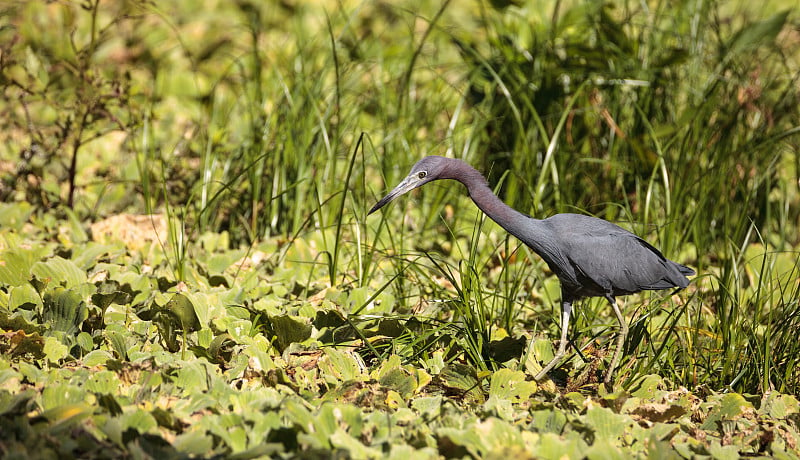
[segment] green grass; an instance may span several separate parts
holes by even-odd
[[[212,4],[198,0],[178,5],[145,2],[9,3],[0,6],[0,342],[0,450],[3,455],[54,457],[294,457],[472,456],[653,455],[797,455],[800,376],[798,259],[800,208],[800,62],[797,12],[779,1],[755,11],[745,2],[550,2],[502,7],[489,2]],[[612,392],[598,384],[610,357],[616,321],[603,298],[577,303],[569,359],[553,374],[554,382],[531,381],[559,335],[559,285],[540,258],[478,211],[458,183],[432,183],[367,217],[366,211],[428,153],[462,158],[486,173],[497,193],[514,208],[540,218],[564,211],[591,214],[625,226],[699,273],[681,293],[644,293],[624,298],[631,331]],[[155,214],[138,221],[127,214]]]

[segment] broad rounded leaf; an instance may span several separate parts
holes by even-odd
[[[66,358],[69,352],[69,348],[54,337],[46,337],[43,349],[46,359],[54,363]]]
[[[81,325],[88,315],[86,306],[79,294],[72,290],[63,289],[59,287],[53,293],[45,295],[43,310],[43,318],[52,330],[59,331],[69,334],[76,334]]]
[[[34,309],[29,307],[42,307],[42,299],[34,287],[30,284],[26,283],[18,286],[15,286],[10,289],[9,302],[9,307],[11,311],[13,311],[19,308]]]
[[[31,272],[40,280],[49,280],[48,285],[57,284],[69,289],[77,286],[80,284],[86,283],[87,279],[86,273],[72,261],[62,258],[59,256],[55,256],[45,261],[38,262],[32,266]]]
[[[201,326],[192,303],[187,297],[179,293],[174,295],[164,308],[174,314],[179,320],[183,329],[188,332],[200,330]]]
[[[14,248],[5,250],[0,253],[0,285],[20,286],[27,283],[31,276],[31,268],[44,254],[42,250]]]
[[[301,342],[311,337],[312,327],[309,320],[303,318],[295,317],[288,315],[271,316],[269,319],[279,347],[283,351],[290,343]]]

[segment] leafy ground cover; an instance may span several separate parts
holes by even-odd
[[[800,31],[793,5],[698,2],[319,3],[91,2],[13,2],[0,7],[0,172],[0,451],[6,458],[377,458],[381,457],[668,458],[798,457],[800,438],[800,302],[798,264],[800,192]],[[558,331],[558,283],[538,258],[481,215],[454,184],[433,186],[368,218],[365,210],[425,154],[457,155],[484,170],[505,201],[536,217],[567,211],[593,214],[627,226],[699,273],[687,291],[630,296],[625,303],[632,329],[613,388],[600,385],[615,321],[601,299],[578,304],[570,359],[546,382],[531,379],[552,354]]]

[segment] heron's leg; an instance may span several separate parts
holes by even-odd
[[[567,343],[567,335],[572,306],[572,302],[568,300],[562,300],[561,333],[561,338],[558,349],[552,360],[533,378],[538,381],[545,377],[546,374],[559,363],[565,354]]]
[[[614,296],[609,294],[605,296],[612,306],[614,313],[619,323],[620,329],[618,333],[614,355],[605,375],[604,381],[605,385],[610,383],[612,374],[619,363],[623,350],[624,344],[628,331],[628,326],[626,321],[621,312]]]

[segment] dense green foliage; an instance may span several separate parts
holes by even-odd
[[[743,2],[362,2],[169,2],[88,0],[80,2],[5,2],[0,7],[0,451],[8,457],[318,457],[497,456],[550,457],[799,455],[800,328],[800,24],[790,2],[751,7]],[[646,293],[625,299],[632,329],[613,389],[597,385],[607,361],[615,319],[602,299],[578,303],[570,359],[546,382],[531,381],[558,337],[558,282],[538,257],[480,214],[457,183],[434,183],[367,218],[365,211],[419,159],[429,153],[463,158],[483,171],[504,201],[538,218],[566,211],[592,214],[626,226],[699,274],[681,293]]]

